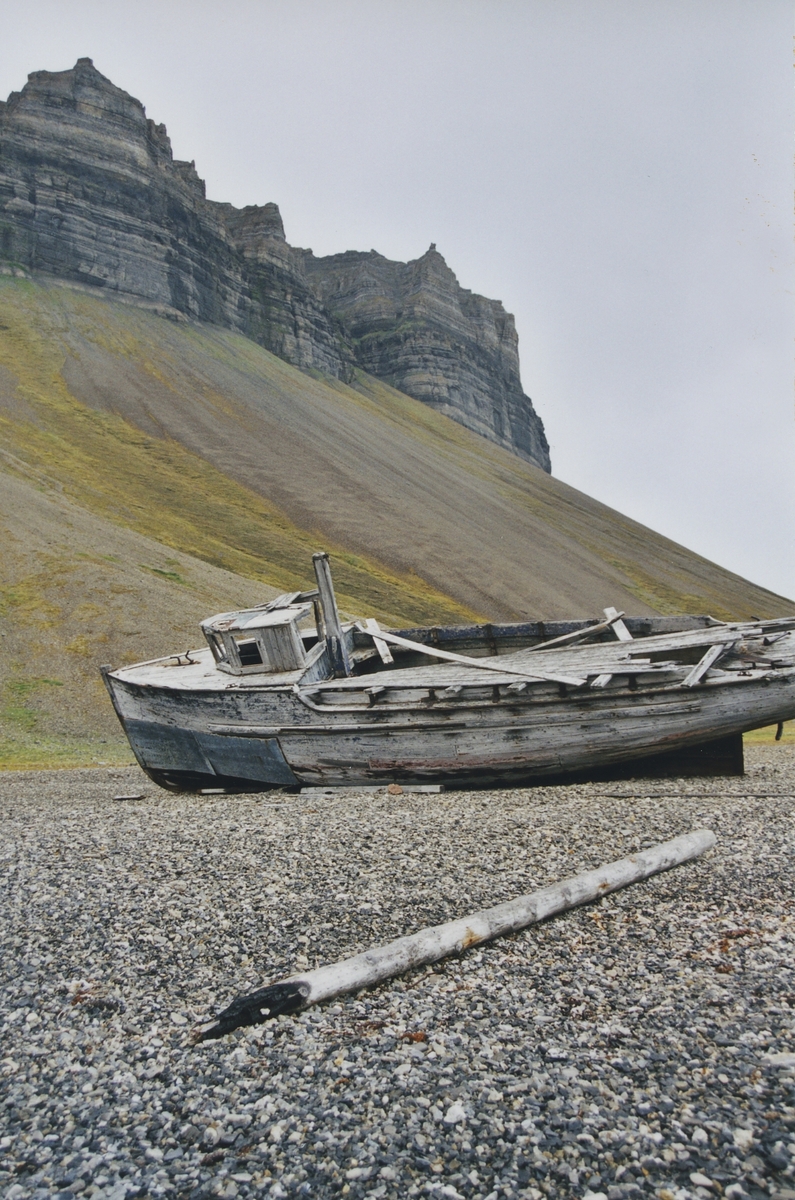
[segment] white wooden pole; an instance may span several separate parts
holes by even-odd
[[[213,1021],[195,1028],[191,1035],[194,1042],[221,1037],[239,1027],[253,1025],[362,988],[497,937],[513,933],[569,909],[577,907],[697,857],[717,843],[713,832],[702,828],[617,861],[470,916],[425,929],[349,959],[280,981],[234,1001]]]

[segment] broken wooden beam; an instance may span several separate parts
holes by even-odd
[[[633,637],[625,623],[621,618],[624,616],[624,612],[618,612],[613,606],[603,609],[605,616],[610,623],[616,636],[619,641],[632,641]]]
[[[373,640],[376,649],[382,661],[385,665],[389,665],[393,663],[394,659],[385,641],[381,635],[381,631],[378,622],[374,619],[368,617],[363,623],[366,632],[370,634]]]
[[[283,1014],[298,1012],[306,1007],[374,984],[500,936],[514,933],[555,915],[590,902],[626,886],[691,860],[714,846],[717,838],[709,829],[700,829],[508,902],[444,924],[428,928],[340,962],[285,979],[235,1000],[211,1022],[196,1027],[190,1036],[195,1043],[220,1037],[240,1027],[256,1025]]]
[[[443,650],[431,645],[415,642],[390,632],[380,630],[377,636],[385,642],[429,656],[446,661],[496,672],[500,674],[517,675],[530,682],[553,682],[575,687],[584,686],[587,681],[587,677],[565,675],[543,671],[539,672],[529,672],[510,665],[499,664],[495,657],[475,658]],[[357,628],[364,632],[369,632],[363,622],[357,622]]]
[[[683,681],[682,686],[690,688],[700,683],[710,668],[714,666],[721,657],[734,647],[735,643],[724,643],[711,646],[689,673]]]
[[[614,609],[605,610],[606,620],[570,632],[526,648],[527,653],[561,647],[601,634],[618,623],[626,630],[624,623],[621,619],[625,614]],[[631,641],[631,635],[628,635]]]

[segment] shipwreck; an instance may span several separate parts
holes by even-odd
[[[795,618],[726,623],[709,617],[632,617],[607,608],[602,619],[386,630],[373,620],[342,621],[337,608],[327,554],[315,554],[316,590],[286,594],[255,608],[215,616],[202,623],[206,647],[102,673],[116,711],[140,765],[159,786],[176,791],[255,791],[323,786],[441,785],[456,788],[531,785],[565,778],[655,774],[742,773],[742,732],[795,718]]]

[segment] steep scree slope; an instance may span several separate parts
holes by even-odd
[[[173,323],[145,310],[87,295],[60,285],[0,277],[0,429],[5,449],[56,478],[79,503],[134,529],[229,569],[279,585],[309,577],[308,548],[326,540],[342,557],[336,571],[347,602],[398,620],[453,620],[455,609],[493,619],[582,616],[612,603],[631,612],[712,611],[716,616],[771,615],[789,611],[789,603],[727,572],[558,481],[432,409],[360,372],[353,385],[309,377],[239,334],[210,325]]]

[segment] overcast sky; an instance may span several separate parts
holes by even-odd
[[[416,258],[434,241],[464,286],[501,300],[517,319],[524,386],[545,423],[556,476],[761,585],[795,598],[795,423],[793,419],[792,14],[791,0],[54,0],[0,0],[0,96],[21,88],[31,70],[65,70],[82,56],[145,104],[149,116],[167,125],[176,158],[194,159],[212,200],[280,204],[289,242],[323,253],[372,248],[396,259]]]

